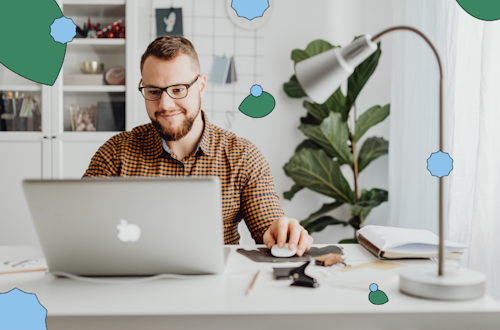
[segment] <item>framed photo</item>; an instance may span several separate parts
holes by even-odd
[[[167,35],[183,36],[182,8],[156,8],[156,19],[157,37]]]

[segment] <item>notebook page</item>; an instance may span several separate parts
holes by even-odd
[[[434,246],[436,252],[439,241],[438,236],[427,230],[382,226],[368,225],[361,228],[358,232],[362,235],[378,248],[384,251],[398,252],[393,248],[399,248],[408,245],[413,245],[409,248],[414,252],[410,253],[434,253],[432,252],[425,252],[430,250],[430,246]],[[445,247],[447,247],[447,252],[458,251],[463,251],[468,247],[465,245],[445,240]]]

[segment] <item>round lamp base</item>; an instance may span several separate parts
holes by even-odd
[[[486,275],[479,271],[451,266],[443,266],[443,276],[438,276],[438,265],[421,267],[413,267],[400,271],[400,282],[399,287],[401,292],[414,296],[430,299],[447,300],[464,300],[478,298],[485,294]]]

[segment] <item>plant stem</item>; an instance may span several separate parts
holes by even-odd
[[[358,182],[358,165],[356,151],[356,145],[354,139],[353,133],[355,129],[356,117],[356,105],[354,102],[353,106],[354,110],[354,125],[352,125],[352,129],[350,133],[350,137],[351,144],[354,160],[353,168],[354,174],[354,181],[355,189],[356,201],[358,201],[360,197],[359,193]]]
[[[358,167],[356,153],[356,147],[354,139],[352,134],[351,132],[350,137],[352,148],[354,159],[354,163],[353,167],[354,173],[354,181],[355,189],[356,201],[358,201],[360,197],[359,193],[358,180]]]
[[[353,168],[354,174],[354,180],[355,190],[356,200],[357,202],[360,198],[359,188],[358,181],[358,164],[356,152],[356,144],[355,142],[353,133],[351,131],[350,136],[350,138],[352,149],[354,160]],[[354,123],[352,131],[356,130],[355,129],[355,124],[357,119],[356,114],[356,105],[355,103],[353,104],[354,110]],[[362,226],[363,222],[363,217],[360,213],[360,227]]]

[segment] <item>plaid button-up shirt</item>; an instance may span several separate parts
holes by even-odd
[[[243,218],[256,244],[263,244],[263,235],[272,222],[285,215],[280,204],[278,195],[275,189],[271,172],[268,164],[256,146],[249,141],[210,123],[206,115],[202,109],[202,116],[204,123],[204,130],[195,150],[180,161],[168,148],[162,147],[167,144],[159,135],[152,123],[136,127],[132,131],[119,133],[108,140],[96,153],[83,177],[110,176],[156,176],[161,177],[184,176],[218,176],[221,183],[221,195],[225,244],[238,244],[240,237],[238,230],[239,223]]]

